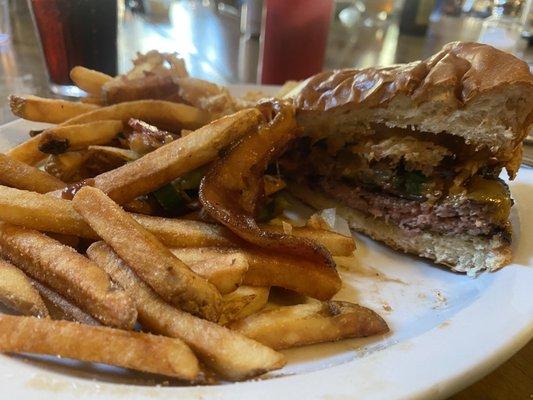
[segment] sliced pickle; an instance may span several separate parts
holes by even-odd
[[[508,187],[501,179],[488,179],[477,176],[473,176],[469,181],[467,187],[467,191],[465,195],[467,198],[480,203],[489,203],[494,211],[493,212],[494,223],[503,224],[507,222],[512,204]]]

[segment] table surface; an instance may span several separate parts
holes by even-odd
[[[169,13],[148,17],[124,12],[121,19],[118,41],[119,71],[126,71],[131,65],[131,59],[137,51],[143,52],[155,48],[161,51],[178,52],[185,58],[190,75],[224,84],[244,82],[255,83],[259,44],[257,39],[241,37],[237,12],[230,7],[223,7],[207,0],[200,2],[182,0],[173,2]],[[394,22],[381,27],[364,27],[348,28],[335,22],[331,29],[325,63],[325,69],[348,67],[364,67],[374,65],[386,65],[420,59],[431,55],[445,43],[455,40],[477,40],[481,22],[473,18],[442,17],[439,21],[431,23],[428,37],[413,37],[400,35],[397,26]],[[0,124],[14,119],[9,110],[7,96],[12,93],[29,93],[50,97],[45,66],[39,45],[25,1],[10,2],[12,41],[0,48]],[[453,400],[485,399],[483,400],[533,399],[533,340],[507,362],[478,382],[452,397]],[[522,56],[531,63],[532,55],[529,49]]]

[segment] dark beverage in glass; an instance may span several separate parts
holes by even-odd
[[[51,83],[51,90],[58,94],[69,96],[78,96],[82,94],[73,84],[69,76],[70,69],[78,65],[97,70],[115,76],[117,72],[117,0],[29,0],[40,37]]]

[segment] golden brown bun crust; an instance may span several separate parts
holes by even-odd
[[[489,149],[493,157],[506,167],[510,176],[514,176],[519,165],[522,142],[533,119],[533,77],[527,64],[512,55],[483,44],[454,42],[447,45],[438,53],[426,60],[383,68],[349,69],[320,73],[299,85],[290,95],[296,105],[298,122],[309,136],[318,139],[334,135],[354,134],[358,126],[366,127],[374,123],[403,128],[414,127],[421,132],[438,134],[444,132],[457,136],[479,149],[484,148]]]
[[[349,104],[372,107],[383,105],[399,94],[404,94],[412,97],[422,102],[426,94],[435,86],[453,86],[458,101],[462,104],[466,104],[480,94],[508,85],[525,85],[533,90],[533,77],[527,64],[510,54],[484,44],[474,43],[453,42],[444,46],[440,52],[425,60],[383,68],[347,69],[320,73],[310,78],[295,99],[295,104],[299,110],[322,111]]]

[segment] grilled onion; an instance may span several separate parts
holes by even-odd
[[[300,257],[329,269],[338,277],[331,254],[322,246],[311,240],[290,235],[265,231],[258,226],[255,218],[264,202],[265,196],[263,176],[268,165],[285,151],[291,141],[299,135],[300,131],[297,126],[292,105],[278,100],[261,102],[258,106],[266,120],[258,130],[247,135],[223,157],[214,164],[201,181],[199,196],[202,204],[211,217],[226,226],[241,238],[248,242],[269,250]]]

